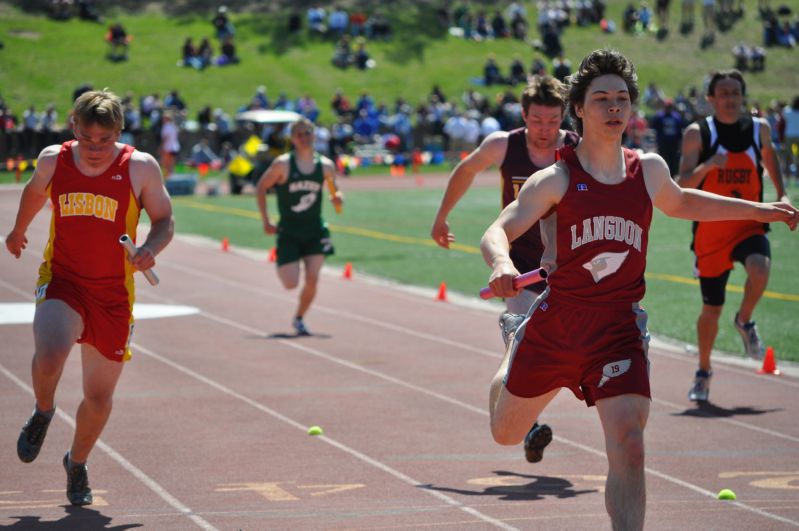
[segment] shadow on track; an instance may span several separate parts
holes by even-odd
[[[555,497],[559,499],[572,498],[582,494],[597,493],[598,489],[574,490],[572,482],[563,478],[544,476],[528,475],[505,471],[493,471],[497,476],[518,478],[522,480],[532,480],[527,483],[521,484],[496,485],[488,486],[482,490],[469,490],[450,487],[437,486],[430,484],[420,486],[421,488],[470,496],[490,496],[509,501],[530,501],[541,500],[547,497]]]
[[[123,531],[144,526],[141,523],[132,524],[112,525],[112,517],[104,515],[100,512],[93,509],[68,505],[63,507],[68,515],[56,521],[41,521],[41,516],[13,516],[9,517],[18,520],[14,523],[3,527],[4,530],[62,531],[73,531],[77,529],[84,531]]]

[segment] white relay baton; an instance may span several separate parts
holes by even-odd
[[[137,254],[137,248],[127,234],[123,234],[119,239],[119,243],[124,247],[131,259]],[[149,269],[141,271],[145,277],[152,286],[158,285],[159,279],[152,269]]]

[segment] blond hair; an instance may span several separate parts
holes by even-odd
[[[293,136],[298,128],[303,127],[308,128],[311,132],[315,132],[315,127],[314,123],[310,121],[307,117],[301,116],[298,120],[293,123],[290,128],[290,135]]]
[[[124,115],[122,106],[120,100],[114,93],[104,88],[104,90],[90,91],[83,94],[75,101],[73,108],[73,114],[75,123],[85,126],[95,124],[105,128],[121,131],[124,126]]]

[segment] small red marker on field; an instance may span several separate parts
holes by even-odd
[[[277,260],[277,251],[276,247],[272,247],[269,252],[268,259],[269,262],[276,262]]]
[[[780,375],[780,370],[776,366],[775,356],[773,348],[770,345],[766,350],[765,356],[763,362],[762,368],[758,370],[758,374],[767,374]]]
[[[221,248],[223,252],[228,252],[229,250],[229,241],[228,237],[223,237],[223,238],[221,242]]]
[[[442,281],[439,287],[438,293],[436,299],[436,300],[446,302],[447,300],[447,292],[446,294],[447,288],[446,283]]]
[[[348,261],[345,265],[343,272],[343,278],[349,280],[352,278],[352,264]]]

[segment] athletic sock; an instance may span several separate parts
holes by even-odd
[[[80,463],[73,461],[71,457],[71,452],[72,451],[68,452],[68,465],[70,468],[77,467],[84,467],[86,464],[86,462]]]
[[[55,407],[52,409],[48,411],[43,411],[39,409],[38,404],[37,406],[36,404],[34,413],[39,414],[45,417],[49,420],[51,420],[54,415],[56,409]]]

